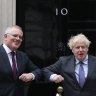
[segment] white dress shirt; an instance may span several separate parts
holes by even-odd
[[[12,68],[12,57],[11,52],[12,52],[4,43],[3,46],[8,56],[9,61]],[[17,64],[16,57],[15,55],[16,67],[17,69]]]

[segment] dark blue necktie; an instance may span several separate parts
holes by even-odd
[[[79,73],[79,83],[82,88],[85,82],[85,75],[83,66],[83,62],[80,62]]]
[[[17,71],[15,58],[14,55],[15,57],[15,52],[11,52],[12,58],[12,66],[14,79],[16,79],[16,71]]]

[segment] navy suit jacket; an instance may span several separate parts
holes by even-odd
[[[96,96],[96,57],[94,56],[88,55],[88,74],[84,85],[83,88],[80,87],[75,75],[75,59],[73,55],[70,56],[62,57],[61,56],[57,62],[45,68],[44,68],[43,72],[44,71],[43,73],[47,81],[48,80],[49,80],[50,75],[53,75],[51,74],[56,73],[62,75],[64,78],[64,82],[63,80],[62,85],[64,89],[64,94],[62,95],[67,96]]]
[[[15,80],[14,81],[12,69],[10,63],[6,52],[2,45],[0,47],[0,96],[24,96],[24,82],[20,80],[19,81],[19,76],[23,73],[32,72],[34,74],[36,78],[34,79],[38,80],[40,77],[41,72],[40,69],[29,60],[26,54],[20,51],[16,51],[17,65],[18,69],[17,74],[17,79]]]

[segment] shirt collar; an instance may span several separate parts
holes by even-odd
[[[82,61],[84,64],[88,64],[88,55],[86,55],[85,59]],[[79,64],[80,61],[76,58],[75,57],[76,61],[76,64]]]
[[[10,54],[8,53],[12,52],[4,43],[3,46],[7,54]]]

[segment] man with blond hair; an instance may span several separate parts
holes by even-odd
[[[64,88],[64,94],[61,95],[66,96],[96,96],[96,57],[89,54],[88,53],[89,47],[91,43],[92,42],[88,40],[88,38],[83,34],[81,33],[71,37],[68,42],[68,45],[71,50],[73,54],[74,55],[67,56],[63,56],[58,59],[58,61],[57,61],[53,64],[49,66],[44,68],[43,71],[43,73],[46,79],[52,82],[59,83],[61,83],[63,88]]]

